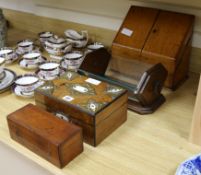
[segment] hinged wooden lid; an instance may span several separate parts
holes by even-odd
[[[160,12],[156,21],[146,42],[142,52],[142,56],[144,57],[148,57],[152,59],[155,59],[160,58],[165,59],[176,60],[176,64],[179,60],[183,55],[182,54],[188,42],[191,38],[192,34],[192,30],[193,26],[194,16],[185,14],[172,12],[164,11],[160,11]]]
[[[36,96],[36,101],[44,101],[41,95],[46,97],[46,99],[53,99],[56,106],[58,102],[66,105],[69,116],[73,113],[79,114],[80,113],[86,114],[90,116],[96,116],[96,114],[100,112],[122,95],[128,91],[120,87],[95,79],[87,77],[72,71],[67,71],[64,75],[52,81],[52,86],[53,88],[51,92],[46,88],[46,84],[37,89],[35,94]]]
[[[132,49],[133,52],[136,52],[136,55],[140,55],[151,29],[156,19],[159,12],[159,10],[150,8],[132,6],[129,11],[122,25],[113,42],[113,45],[117,45],[123,47],[122,49]]]
[[[8,121],[11,121],[18,125],[19,127],[23,127],[42,137],[42,138],[46,138],[47,140],[55,145],[59,145],[63,143],[65,141],[70,138],[76,133],[81,131],[81,128],[78,127],[74,125],[56,117],[52,114],[34,105],[30,104],[27,105],[8,115],[8,118],[7,116]]]

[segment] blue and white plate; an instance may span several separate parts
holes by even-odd
[[[175,175],[201,175],[201,154],[194,156],[188,159],[182,163],[181,164],[178,168]]]

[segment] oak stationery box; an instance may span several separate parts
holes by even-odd
[[[185,14],[155,9],[143,7],[132,6],[124,20],[122,25],[113,42],[112,47],[112,54],[114,57],[118,56],[127,58],[140,60],[140,61],[153,64],[162,63],[164,67],[168,70],[168,76],[166,81],[165,86],[169,88],[174,89],[186,78],[188,73],[189,61],[191,46],[191,41],[193,30],[194,16]]]
[[[120,87],[116,86],[90,78],[86,76],[83,76],[75,72],[68,71],[64,75],[57,79],[53,80],[52,84],[45,84],[39,88],[35,92],[35,99],[36,105],[40,106],[48,111],[53,112],[58,116],[82,127],[83,131],[83,137],[85,142],[93,146],[96,146],[105,138],[123,123],[127,118],[127,102],[128,100],[127,91]]]
[[[58,167],[62,168],[63,167],[83,151],[83,145],[82,132],[81,128],[70,123],[64,121],[58,118],[52,114],[31,104],[29,104],[24,107],[8,115],[7,119],[11,138],[18,142],[29,149],[47,160]]]

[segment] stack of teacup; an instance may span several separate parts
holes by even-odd
[[[72,43],[69,42],[63,38],[61,38],[55,35],[53,35],[53,36],[49,38],[44,42],[44,46],[45,50],[49,53],[51,58],[55,60],[53,61],[57,61],[59,62],[66,53],[71,51],[72,47]]]

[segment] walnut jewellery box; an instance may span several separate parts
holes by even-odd
[[[42,86],[35,91],[35,99],[36,105],[45,109],[48,111],[52,112],[59,117],[69,121],[79,126],[83,129],[83,138],[85,142],[93,146],[97,146],[105,138],[123,123],[127,120],[127,104],[128,98],[127,91],[120,87],[81,75],[75,72],[68,71],[62,76],[52,81],[52,85],[48,85],[48,87],[45,85]]]

